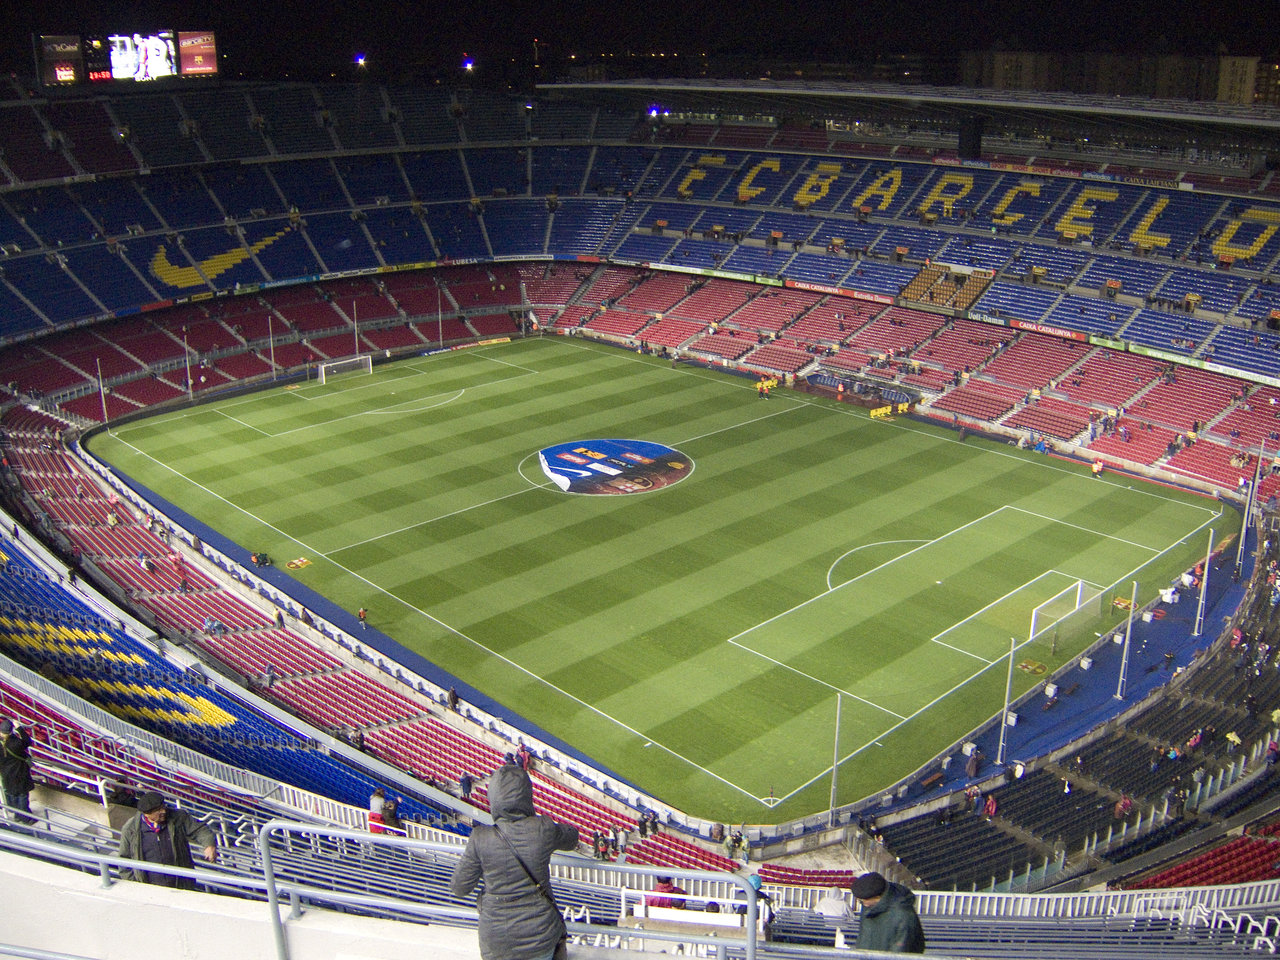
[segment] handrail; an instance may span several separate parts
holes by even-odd
[[[280,891],[289,887],[277,885],[270,842],[271,834],[321,833],[327,837],[370,842],[370,833],[341,829],[316,830],[315,826],[280,820],[263,823],[258,832],[265,885],[279,960],[289,960],[287,939],[279,908]],[[745,878],[720,872],[624,864],[611,864],[610,871],[633,876],[677,876],[683,879],[729,882],[744,890],[747,909],[745,952],[745,960],[756,960],[757,944],[757,891]],[[455,845],[378,835],[374,843],[397,848],[455,855],[459,852]],[[677,942],[722,945],[723,939],[682,934],[671,934],[645,930],[644,937],[651,939],[672,940]],[[420,906],[423,911],[431,910],[431,915],[470,919],[479,917],[475,908],[433,907]],[[581,866],[589,862],[580,857],[554,854],[551,863],[562,866]],[[572,934],[598,933],[600,929],[589,924],[565,922]],[[383,900],[362,895],[358,898],[352,897],[351,902],[366,905],[383,905]],[[325,897],[337,901],[339,897],[326,891]],[[401,901],[386,901],[400,909]]]

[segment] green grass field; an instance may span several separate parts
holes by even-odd
[[[496,345],[388,364],[372,374],[265,391],[129,424],[92,440],[92,451],[248,548],[266,549],[280,563],[301,556],[313,562],[293,575],[349,610],[368,607],[371,624],[666,801],[697,815],[729,821],[775,822],[823,810],[828,805],[839,694],[839,803],[868,796],[907,774],[1001,708],[1011,635],[1026,642],[1032,608],[1080,580],[1127,595],[1135,577],[1149,595],[1204,553],[1210,524],[1221,538],[1239,523],[1208,500],[1121,478],[1093,479],[1086,469],[905,420],[871,421],[864,411],[779,389],[762,402],[749,381],[559,337]],[[693,460],[693,473],[676,485],[632,496],[569,496],[550,483],[539,467],[538,450],[560,442],[602,438],[642,439],[670,445]],[[1017,660],[1056,668],[1119,618],[1105,595],[1102,614],[1060,634],[1055,655],[1046,637],[1022,645]],[[1023,691],[1039,680],[1019,669],[1014,683]]]

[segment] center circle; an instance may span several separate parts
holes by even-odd
[[[608,495],[643,493],[678,483],[693,471],[693,463],[689,457],[666,445],[640,440],[610,439],[594,439],[562,443],[542,449],[538,455],[543,472],[562,491],[575,494]]]

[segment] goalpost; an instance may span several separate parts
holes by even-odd
[[[346,374],[359,373],[372,374],[372,354],[362,354],[352,357],[321,363],[318,368],[318,382],[323,385],[327,383],[330,378]]]
[[[1032,640],[1078,616],[1089,618],[1101,615],[1104,590],[1080,579],[1032,609],[1028,639]]]

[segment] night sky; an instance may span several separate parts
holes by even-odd
[[[445,72],[470,53],[480,67],[499,58],[532,58],[534,39],[546,44],[544,58],[551,62],[568,54],[668,52],[835,62],[867,57],[872,51],[917,52],[989,49],[1254,55],[1280,57],[1280,39],[1269,0],[1236,5],[1176,0],[1134,0],[1124,3],[1095,0],[984,0],[942,3],[919,0],[784,3],[755,0],[654,0],[649,3],[567,0],[410,3],[402,0],[381,3],[217,0],[135,0],[128,2],[73,0],[10,0],[2,56],[5,71],[31,74],[31,33],[91,33],[212,29],[217,33],[225,76],[265,77],[351,75],[354,54],[365,53],[373,76],[388,79],[410,72]]]

